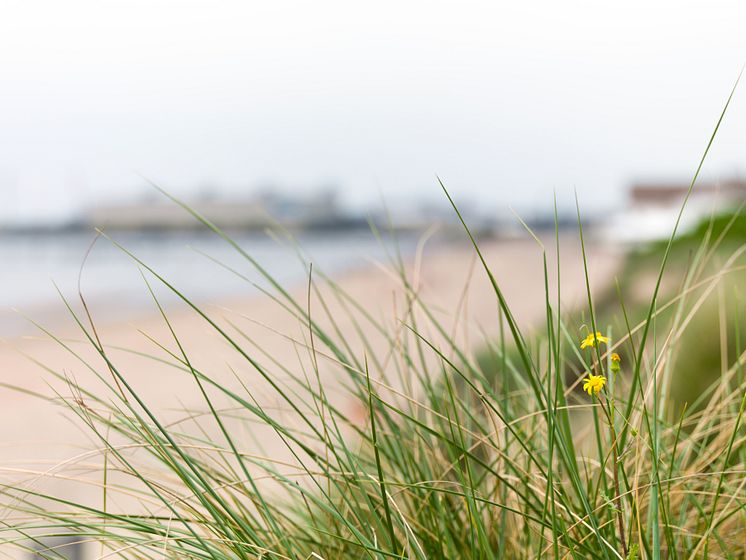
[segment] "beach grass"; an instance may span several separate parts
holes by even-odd
[[[405,295],[394,324],[373,315],[332,279],[309,265],[306,298],[296,298],[224,232],[185,205],[184,209],[232,246],[266,280],[265,295],[295,317],[300,330],[285,334],[298,350],[297,364],[262,350],[240,324],[219,322],[150,264],[121,247],[140,268],[170,337],[151,340],[159,351],[145,357],[181,373],[182,383],[200,391],[204,406],[165,418],[141,396],[100,336],[82,295],[83,309],[63,300],[97,359],[77,355],[98,380],[95,390],[49,364],[48,375],[65,387],[53,400],[71,412],[93,440],[80,481],[98,488],[96,502],[80,502],[31,487],[3,486],[0,540],[5,546],[57,559],[49,537],[78,537],[95,558],[279,559],[396,558],[418,559],[565,558],[581,559],[746,558],[746,432],[743,419],[746,397],[743,269],[746,240],[740,238],[741,208],[726,219],[715,218],[684,239],[674,229],[668,242],[630,260],[625,270],[640,271],[598,299],[585,261],[587,302],[581,309],[562,307],[560,268],[549,269],[547,254],[562,256],[558,231],[550,242],[536,238],[544,255],[545,291],[537,294],[547,311],[542,326],[524,333],[466,222],[463,230],[492,286],[500,335],[487,340],[477,354],[461,342],[441,310],[423,300],[406,260],[393,250],[390,265]],[[195,365],[157,295],[156,285],[172,292],[256,374],[250,381],[238,373],[229,385]],[[650,259],[656,263],[646,298],[628,293],[635,277],[648,276]],[[684,267],[678,285],[665,287],[670,266]],[[332,309],[346,308],[353,329],[344,329]],[[278,449],[281,453],[263,454],[255,432]],[[259,387],[274,398],[272,407],[258,394]],[[76,349],[45,331],[73,354]],[[458,205],[442,186],[459,219]],[[586,247],[578,209],[580,243]],[[697,381],[696,394],[683,390]]]

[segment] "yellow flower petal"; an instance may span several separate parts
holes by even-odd
[[[598,330],[595,334],[593,333],[588,334],[581,342],[580,348],[583,349],[587,347],[595,347],[597,342],[600,343],[608,344],[610,339],[602,335]]]
[[[589,374],[584,383],[583,390],[587,392],[590,395],[597,395],[604,387],[606,383],[606,377],[598,375]]]

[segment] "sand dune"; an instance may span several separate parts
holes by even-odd
[[[0,390],[0,475],[4,484],[25,484],[78,498],[87,493],[94,502],[99,501],[98,474],[91,475],[94,483],[86,487],[65,480],[66,475],[83,475],[101,466],[100,454],[84,454],[101,446],[64,408],[3,386]],[[452,244],[433,248],[407,264],[408,275],[421,296],[467,347],[477,348],[485,336],[494,336],[498,328],[497,304],[492,289],[471,247]],[[169,355],[147,338],[153,338],[175,353],[179,352],[162,317],[155,312],[134,321],[99,323],[96,330],[115,365],[138,393],[166,422],[183,416],[182,409],[205,410],[205,403],[190,375],[133,352],[145,353],[171,361]],[[278,383],[287,383],[287,377],[272,359],[302,376],[301,366],[310,372],[308,327],[267,296],[250,292],[245,298],[207,303],[202,308],[209,317],[240,341],[248,355],[271,370]],[[80,356],[80,360],[46,334],[7,341],[0,350],[4,384],[53,396],[53,387],[63,398],[77,398],[35,360],[95,391],[102,391],[102,384],[81,360],[85,360],[101,373],[104,380],[112,381],[105,365],[69,319],[53,326],[53,333]],[[185,306],[170,306],[166,312],[193,366],[231,387],[242,390],[238,377],[265,408],[280,416],[286,407],[251,365],[199,315]],[[488,242],[482,249],[521,326],[528,328],[542,321],[545,313],[542,254],[534,240]],[[404,290],[386,265],[373,265],[335,279],[342,288],[393,333],[401,332],[406,300]],[[584,303],[585,289],[578,239],[569,236],[562,239],[563,252],[561,261],[563,305],[567,308]],[[317,274],[316,280],[339,329],[345,332],[360,356],[364,351],[351,317],[361,318],[359,311],[348,316],[349,307],[336,300]],[[588,258],[594,287],[608,284],[620,259],[617,250],[590,245]],[[344,400],[339,366],[322,356],[318,358],[322,382],[342,409],[363,421],[363,412]],[[234,427],[243,431],[246,449],[281,457],[285,455],[267,427],[246,423]],[[371,373],[379,380],[392,367],[385,338],[368,327],[367,331],[380,366]],[[311,301],[311,314],[326,328],[332,324],[316,294]],[[305,309],[307,286],[296,286],[290,292]],[[552,294],[556,291],[556,262],[549,256]],[[422,322],[420,327],[437,342],[435,331]],[[225,398],[212,391],[219,406],[228,404]],[[39,477],[41,471],[54,476]],[[316,341],[320,354],[325,349]]]

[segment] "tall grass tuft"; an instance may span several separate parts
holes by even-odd
[[[746,453],[744,421],[746,390],[742,284],[728,280],[744,270],[744,244],[721,246],[717,237],[702,235],[693,246],[680,290],[661,290],[676,232],[664,249],[651,297],[645,306],[627,307],[623,288],[600,315],[586,267],[587,304],[583,310],[563,308],[559,291],[550,293],[550,277],[560,280],[544,256],[545,292],[535,294],[547,309],[543,327],[528,333],[521,329],[499,284],[465,222],[464,229],[493,289],[501,335],[484,343],[490,367],[465,348],[439,310],[423,300],[411,270],[395,252],[391,264],[405,295],[394,324],[373,315],[332,279],[310,268],[306,298],[295,298],[229,236],[186,206],[203,225],[230,243],[269,283],[265,294],[298,320],[299,331],[284,334],[299,352],[295,361],[256,345],[239,321],[218,321],[145,262],[121,247],[141,269],[169,336],[152,340],[158,351],[146,357],[181,374],[181,383],[199,391],[204,405],[167,418],[140,394],[112,351],[99,336],[88,310],[67,306],[96,359],[76,354],[98,379],[95,390],[51,366],[48,374],[66,384],[55,400],[71,411],[93,439],[85,480],[94,482],[101,500],[75,501],[30,486],[1,488],[4,512],[0,535],[4,547],[39,551],[51,537],[77,536],[99,558],[220,560],[224,559],[441,558],[562,558],[585,559],[682,558],[744,558],[746,554]],[[228,346],[251,377],[238,371],[230,384],[196,363],[158,299],[154,283],[172,292]],[[718,346],[731,349],[715,366],[717,375],[694,403],[676,401],[678,357],[693,352],[686,335],[712,292],[722,299],[710,330]],[[551,248],[561,258],[558,232]],[[592,374],[599,384],[581,389]],[[41,557],[55,558],[52,547],[48,547]]]

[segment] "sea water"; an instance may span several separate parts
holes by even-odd
[[[146,281],[150,284],[161,303],[167,306],[180,298],[149,270],[146,265],[189,299],[199,303],[259,295],[259,287],[269,287],[269,283],[249,260],[222,238],[210,232],[124,232],[110,234],[111,239],[80,232],[27,234],[0,234],[0,336],[9,336],[28,331],[29,323],[21,315],[40,320],[47,320],[65,312],[64,297],[75,303],[79,302],[79,289],[89,306],[104,320],[124,318],[156,309]],[[291,287],[308,281],[308,264],[312,263],[316,273],[338,274],[377,262],[387,262],[398,248],[406,255],[412,252],[416,239],[405,236],[383,242],[369,231],[305,234],[293,239],[261,233],[241,233],[230,236],[236,243],[283,286]]]

